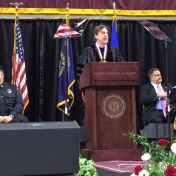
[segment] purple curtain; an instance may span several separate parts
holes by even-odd
[[[69,4],[70,8],[75,8],[94,9],[112,9],[112,5],[114,1],[115,0],[70,0],[64,1],[66,0],[22,0],[23,4],[21,7],[26,8],[65,8],[68,1]],[[117,9],[128,10],[175,10],[176,8],[176,1],[172,0],[163,1],[159,0],[154,0],[156,1],[150,0],[139,0],[116,0],[116,7]],[[10,4],[11,1],[12,3],[12,0],[1,0],[0,3],[0,7],[12,7]]]

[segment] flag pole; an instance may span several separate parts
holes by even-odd
[[[112,46],[118,49],[119,51],[119,48],[118,35],[117,28],[116,13],[116,5],[114,1],[113,4],[113,13],[114,13],[112,17],[112,25],[111,40],[111,48]]]
[[[11,2],[10,5],[14,6],[16,11],[15,10],[15,15],[17,19],[18,17],[18,8],[21,4],[22,5],[24,4],[21,2]]]
[[[12,66],[14,75],[12,80],[12,84],[16,85],[16,77],[17,79],[16,70],[16,36],[15,38],[16,34],[16,21],[18,17],[18,8],[21,4],[22,5],[24,4],[21,2],[12,2],[9,4],[15,7],[15,18],[14,33],[14,44],[13,59],[13,64],[12,62],[13,65]]]
[[[26,108],[29,102],[28,93],[26,82],[26,75],[25,64],[23,47],[22,42],[21,32],[18,20],[18,7],[24,4],[21,2],[12,2],[9,4],[15,7],[15,16],[14,33],[14,43],[13,50],[12,67],[12,85],[13,83],[17,87],[19,91],[22,96],[23,101],[24,105],[24,109],[22,110],[21,114],[24,115],[24,111]],[[22,54],[19,57],[19,50],[20,50]],[[21,64],[19,64],[19,60],[21,60]],[[19,76],[21,78],[18,80]],[[20,43],[22,44],[19,45],[19,43]],[[20,79],[20,83],[19,81]],[[18,45],[18,48],[17,46]],[[21,81],[22,80],[24,81]]]
[[[113,21],[116,20],[116,4],[117,3],[113,2],[113,13],[114,11]]]
[[[65,39],[65,49],[66,53],[65,68],[66,70],[65,77],[66,82],[65,80],[66,85],[65,96],[66,97],[65,104],[65,116],[64,121],[67,121],[67,119],[69,112],[69,104],[68,89],[68,36],[66,36]],[[67,3],[66,8],[66,24],[69,25],[69,3]]]

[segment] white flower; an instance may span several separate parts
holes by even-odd
[[[164,160],[163,162],[160,162],[157,164],[165,170],[167,166],[166,162]]]
[[[138,176],[149,176],[149,172],[147,170],[144,170],[140,171]]]
[[[173,143],[171,146],[171,148],[172,152],[176,154],[176,143]]]
[[[132,176],[137,176],[134,174],[134,173],[130,175]]]
[[[143,161],[148,161],[151,157],[152,156],[148,153],[146,153],[142,155],[141,158]]]

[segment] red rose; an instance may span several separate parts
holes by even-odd
[[[157,141],[158,145],[163,146],[167,146],[169,143],[169,141],[165,139],[160,139]]]
[[[137,174],[138,176],[139,172],[143,170],[144,166],[138,165],[134,168],[134,172],[136,176]]]
[[[176,176],[176,168],[172,166],[167,166],[167,167],[164,173],[165,175],[166,176]]]

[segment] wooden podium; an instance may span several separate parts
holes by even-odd
[[[131,138],[123,135],[128,132],[136,132],[136,112],[135,89],[135,85],[139,85],[139,63],[135,62],[124,62],[120,63],[116,62],[109,62],[103,63],[91,62],[86,65],[81,75],[80,80],[80,87],[85,89],[86,104],[86,126],[90,134],[91,139],[86,145],[86,149],[82,149],[82,155],[86,157],[95,161],[118,160],[140,160],[141,155],[141,151],[137,149],[136,145]]]

